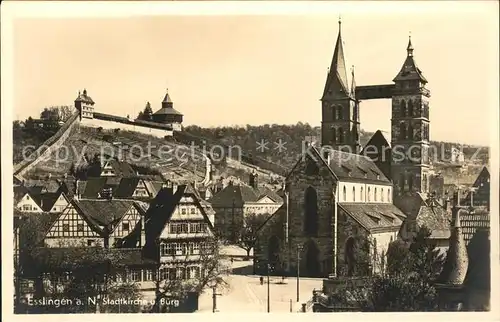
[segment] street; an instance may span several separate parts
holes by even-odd
[[[252,275],[252,261],[243,261],[235,260],[232,266],[234,270],[233,274],[229,275],[226,279],[230,285],[225,289],[217,291],[222,295],[217,297],[217,311],[222,312],[267,312],[267,276],[264,277],[264,284],[260,286],[259,275]],[[300,302],[296,303],[296,278],[287,278],[282,284],[282,278],[270,276],[270,312],[290,312],[290,300],[292,300],[292,311],[297,312],[300,308],[300,303],[304,303],[311,299],[313,289],[322,289],[322,279],[304,278],[300,278]],[[199,297],[199,312],[203,313],[212,312],[213,299],[211,290],[207,290]]]

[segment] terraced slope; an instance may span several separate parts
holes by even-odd
[[[112,157],[158,171],[165,177],[183,181],[202,182],[207,176],[207,159],[202,151],[190,146],[144,134],[130,131],[124,131],[100,130],[86,127],[78,124],[62,145],[50,153],[44,160],[40,160],[33,168],[24,175],[28,178],[45,178],[50,174],[51,178],[62,177],[69,171],[73,163],[76,166],[85,163],[84,155],[92,156],[97,154],[105,158]],[[250,172],[257,171],[266,183],[271,177],[275,177],[274,173],[260,169],[252,165],[247,165],[241,162],[230,161],[222,167],[218,167],[218,174],[225,176],[234,175],[246,181]]]

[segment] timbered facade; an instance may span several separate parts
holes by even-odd
[[[160,279],[165,280],[198,278],[204,274],[202,263],[210,256],[209,250],[210,244],[209,242],[213,236],[213,227],[194,189],[189,186],[183,185],[178,187],[175,193],[170,189],[166,188],[161,190],[150,209],[146,215],[146,242],[145,251],[149,256],[157,259],[160,264],[159,271]]]
[[[49,230],[45,239],[45,245],[49,247],[103,247],[108,248],[119,247],[124,238],[128,237],[138,226],[141,222],[142,215],[145,211],[132,201],[118,200],[73,200],[54,223]]]

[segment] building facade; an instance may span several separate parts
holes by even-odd
[[[298,262],[301,276],[356,275],[368,274],[372,270],[377,269],[378,262],[384,255],[390,242],[396,238],[405,215],[392,204],[392,184],[368,157],[331,150],[325,158],[319,150],[310,145],[307,154],[302,157],[287,177],[285,189],[288,195],[287,202],[261,227],[254,251],[256,270],[264,274],[268,264],[285,274],[296,272]]]

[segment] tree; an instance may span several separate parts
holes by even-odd
[[[143,120],[144,118],[143,112],[141,110],[138,114],[137,119],[139,120]]]
[[[433,284],[442,268],[444,259],[437,249],[435,243],[429,239],[430,231],[423,226],[410,243],[397,240],[391,243],[387,252],[387,269],[381,274],[365,277],[363,285],[352,283],[332,295],[333,299],[338,302],[358,309],[362,311],[431,311],[437,308],[436,298],[437,294]]]
[[[147,121],[152,120],[152,114],[153,114],[151,106],[149,102],[147,102],[146,106],[143,112],[143,119]]]
[[[55,107],[52,107],[48,108],[44,108],[40,115],[40,119],[44,120],[49,121],[57,122],[61,120],[60,114],[59,112],[59,108]]]
[[[264,223],[271,214],[258,214],[250,213],[252,214],[245,215],[243,221],[243,226],[239,232],[238,241],[238,245],[242,248],[247,252],[247,259],[250,255],[250,252],[255,245],[257,240],[257,234],[258,230]]]
[[[227,261],[223,259],[220,253],[221,242],[215,238],[207,238],[200,248],[199,260],[195,263],[191,261],[189,257],[194,255],[186,255],[185,261],[196,264],[200,271],[195,271],[195,277],[188,279],[190,272],[187,267],[179,267],[171,268],[168,275],[160,268],[156,284],[156,300],[151,312],[171,312],[174,308],[161,305],[163,298],[186,299],[189,293],[201,294],[207,287],[213,289],[223,289],[229,287],[229,285],[224,278],[229,274],[231,268]]]
[[[59,117],[61,121],[65,122],[72,116],[73,112],[74,109],[72,107],[68,106],[60,106],[59,108],[58,106]]]

